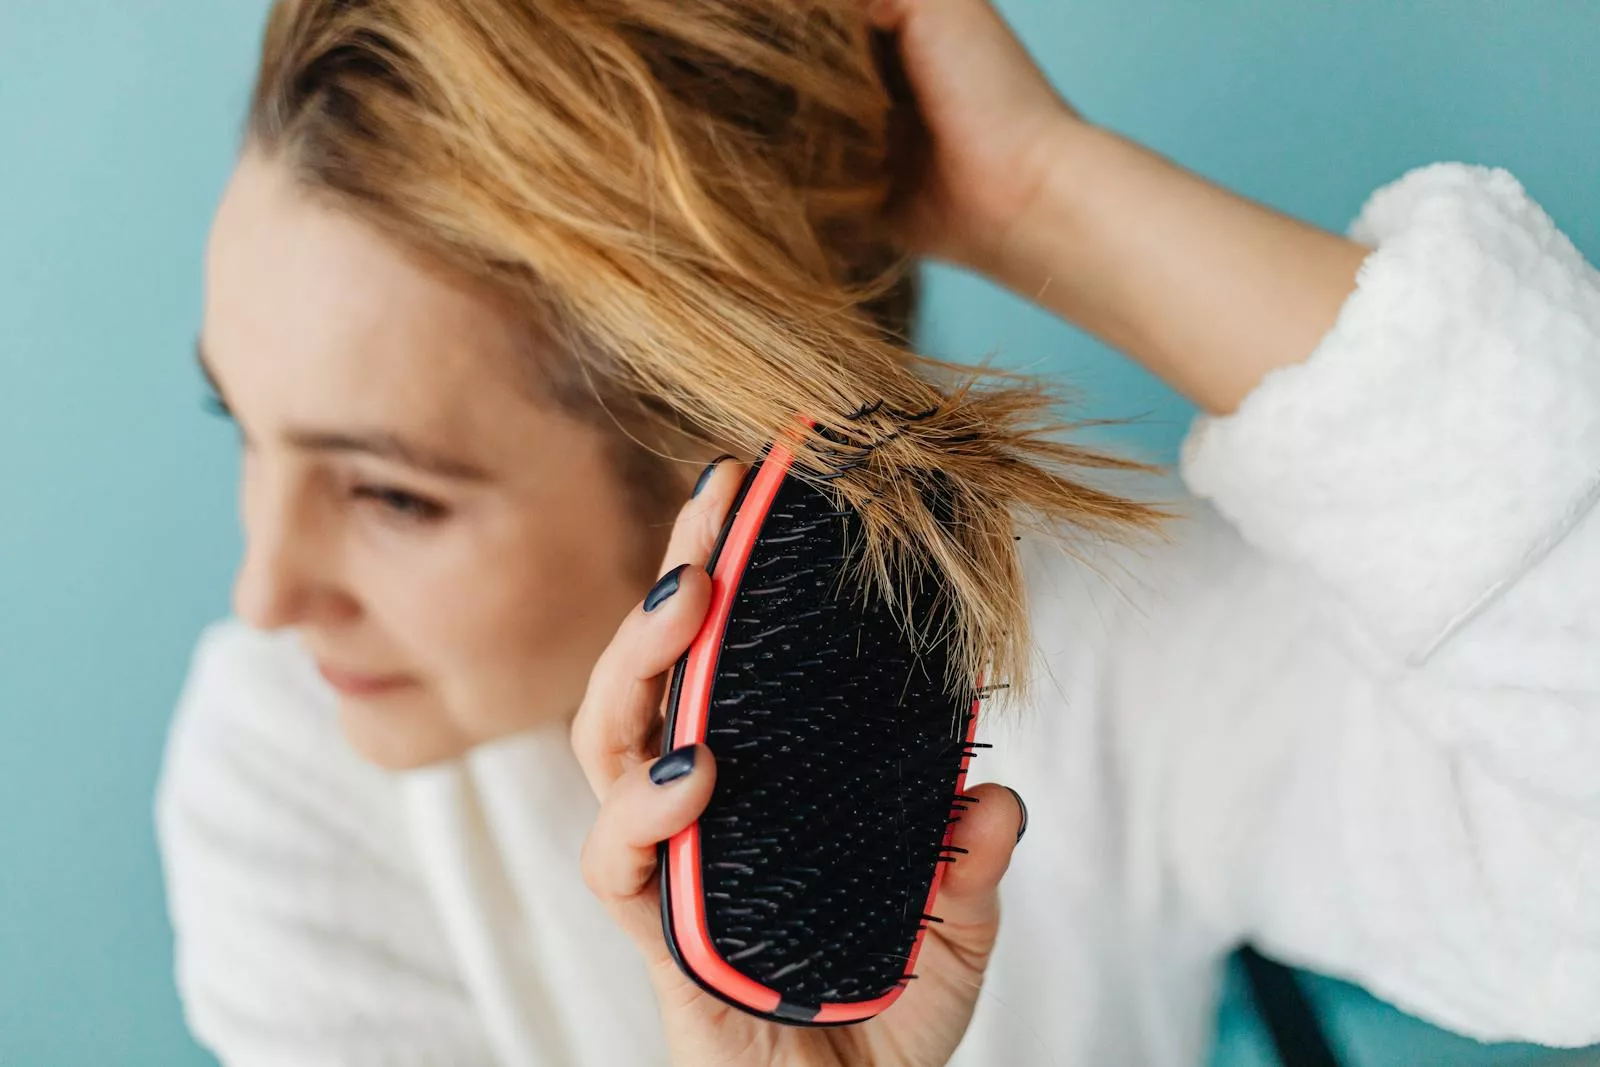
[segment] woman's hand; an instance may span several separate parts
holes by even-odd
[[[1008,864],[1024,818],[1013,792],[990,784],[968,790],[981,799],[957,823],[954,843],[970,852],[946,870],[935,911],[945,920],[928,931],[918,959],[918,979],[887,1012],[865,1023],[839,1029],[807,1029],[767,1023],[732,1008],[700,990],[673,962],[661,930],[657,877],[657,844],[690,825],[708,804],[717,772],[713,755],[704,746],[652,760],[662,729],[663,677],[692,641],[708,608],[712,586],[705,565],[743,474],[739,464],[722,462],[680,514],[672,535],[666,563],[677,565],[626,620],[596,666],[572,731],[575,751],[603,807],[583,850],[585,881],[643,952],[659,1001],[672,1062],[695,1067],[836,1067],[939,1067],[947,1062],[967,1029],[998,927],[997,885]]]
[[[876,27],[894,35],[920,120],[918,150],[907,155],[920,166],[900,208],[905,236],[915,251],[990,274],[997,273],[1044,191],[1052,168],[1060,163],[1062,133],[1082,120],[1058,94],[989,0],[866,0],[869,16]]]
[[[875,26],[897,34],[900,57],[926,130],[926,162],[903,198],[905,235],[914,250],[976,270],[1127,354],[1207,411],[1227,414],[1271,371],[1306,359],[1331,327],[1371,249],[1231,193],[1109,129],[1088,123],[1060,99],[988,0],[863,0]]]

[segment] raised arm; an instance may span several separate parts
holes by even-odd
[[[1271,370],[1306,359],[1350,293],[1368,248],[1234,194],[1110,130],[1094,125],[1061,99],[988,0],[879,0],[870,7],[879,26],[894,33],[930,149],[903,208],[909,242],[928,255],[973,269],[1056,312],[1132,357],[1211,413],[1228,413]]]
[[[1051,309],[1137,361],[1208,412],[1228,413],[1273,369],[1303,361],[1334,322],[1370,249],[1230,192],[1113,131],[1068,116],[1056,127],[1041,151],[1048,156],[1042,190],[990,272],[996,280]]]

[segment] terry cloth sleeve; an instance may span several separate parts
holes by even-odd
[[[1298,742],[1249,873],[1236,876],[1255,916],[1251,936],[1287,958],[1355,980],[1405,1008],[1470,1036],[1571,1046],[1600,1041],[1600,347],[1600,276],[1507,171],[1447,162],[1416,169],[1371,195],[1348,234],[1372,249],[1335,324],[1306,362],[1273,372],[1231,416],[1199,419],[1184,449],[1184,477],[1266,558],[1306,574],[1329,621],[1354,649],[1352,676],[1312,681],[1351,694],[1313,720]]]

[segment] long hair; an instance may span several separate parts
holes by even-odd
[[[935,361],[913,353],[908,338],[916,275],[888,219],[907,158],[895,145],[907,113],[888,88],[887,53],[856,0],[279,0],[271,13],[247,134],[252,147],[290,166],[302,186],[369,220],[426,257],[506,298],[547,343],[534,347],[540,379],[567,403],[604,413],[620,434],[644,443],[652,426],[753,455],[774,438],[793,438],[800,469],[836,489],[864,518],[859,562],[873,586],[903,607],[908,564],[931,565],[945,583],[966,677],[1023,678],[1029,636],[1015,532],[1019,526],[1110,535],[1155,524],[1156,512],[1073,479],[1071,469],[1136,466],[1062,441],[1053,393],[1040,380]]]

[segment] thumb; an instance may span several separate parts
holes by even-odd
[[[980,968],[993,946],[999,923],[998,886],[1027,825],[1026,809],[1018,793],[1002,785],[986,784],[969,789],[967,794],[976,799],[955,825],[951,844],[965,851],[946,870],[934,910],[942,922],[935,927],[941,940],[966,962]]]

